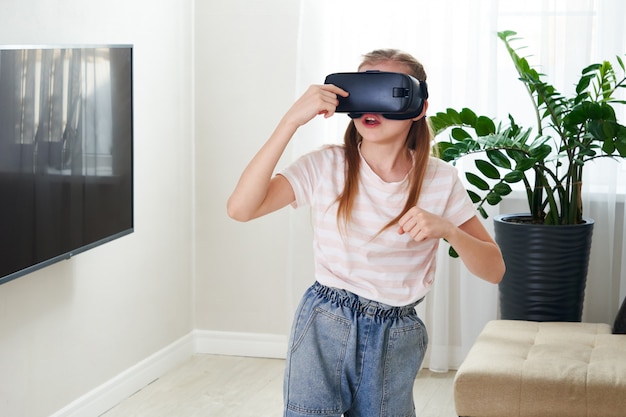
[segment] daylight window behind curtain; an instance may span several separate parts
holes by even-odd
[[[514,30],[522,37],[530,62],[544,72],[562,93],[569,94],[583,67],[596,60],[611,59],[626,52],[626,33],[622,25],[626,7],[621,0],[499,0],[388,0],[384,2],[368,0],[301,0],[298,82],[298,97],[310,84],[322,83],[328,73],[356,70],[363,54],[377,48],[392,47],[408,51],[424,64],[428,75],[430,114],[452,107],[470,107],[480,113],[503,119],[511,112],[517,121],[531,124],[534,119],[526,96],[496,32],[503,30]],[[460,263],[448,257],[443,244],[439,251],[438,268],[435,286],[419,310],[427,325],[430,338],[429,352],[425,364],[436,371],[457,368],[487,320],[498,318],[497,287],[471,276]],[[588,168],[594,175],[584,181],[589,201],[585,202],[586,215],[595,218],[596,224],[583,321],[611,322],[621,299],[626,295],[625,268],[621,260],[626,249],[622,243],[624,232],[624,164],[604,160],[602,169]],[[292,308],[313,278],[310,224],[307,213],[300,210],[292,213],[290,294]],[[330,119],[316,118],[298,132],[292,146],[294,158],[327,143],[340,143],[349,120],[346,115],[339,114]],[[524,211],[523,199],[515,203]],[[490,218],[484,224],[492,231]],[[626,119],[624,111],[618,117]]]
[[[0,58],[0,74],[7,79],[0,84],[3,88],[16,88],[16,91],[4,91],[3,97],[11,98],[13,104],[4,106],[0,121],[0,169],[36,173],[44,171],[48,174],[101,176],[112,175],[112,92],[108,84],[103,87],[101,82],[110,80],[110,59],[108,49],[63,49],[4,50]]]

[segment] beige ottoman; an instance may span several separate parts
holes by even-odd
[[[459,416],[478,417],[578,417],[626,417],[626,335],[611,335],[611,327],[607,324],[514,321],[497,320],[488,322],[457,372],[454,384],[454,391],[456,410]]]

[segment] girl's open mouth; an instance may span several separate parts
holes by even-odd
[[[363,123],[368,126],[375,126],[380,124],[380,121],[378,117],[371,115],[364,115],[363,118]]]

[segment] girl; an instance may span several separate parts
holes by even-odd
[[[228,216],[240,221],[248,221],[289,205],[296,207],[311,206],[313,214],[315,269],[315,282],[305,293],[295,315],[287,359],[284,385],[285,417],[323,416],[368,417],[407,417],[415,415],[412,388],[427,346],[426,331],[414,308],[430,290],[434,279],[436,250],[441,239],[448,240],[473,275],[497,284],[504,274],[504,263],[499,249],[478,218],[455,168],[430,155],[432,136],[425,117],[427,101],[421,114],[409,120],[389,120],[378,114],[364,114],[350,121],[342,146],[327,146],[302,157],[278,175],[273,175],[277,162],[297,129],[318,115],[332,117],[338,104],[338,96],[347,97],[347,92],[333,85],[312,85],[287,111],[271,136],[245,169],[228,203]],[[404,73],[425,82],[426,75],[422,65],[410,55],[396,50],[377,50],[365,55],[359,71],[375,70]]]

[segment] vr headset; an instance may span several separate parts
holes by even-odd
[[[409,75],[401,73],[378,71],[373,71],[342,73],[334,73],[327,76],[324,84],[333,84],[348,92],[350,96],[344,97],[338,96],[339,104],[335,112],[348,113],[349,118],[360,118],[363,114],[370,113],[382,114],[386,119],[401,120],[411,119],[421,114],[425,101],[428,97],[427,85],[425,81],[420,81]]]

